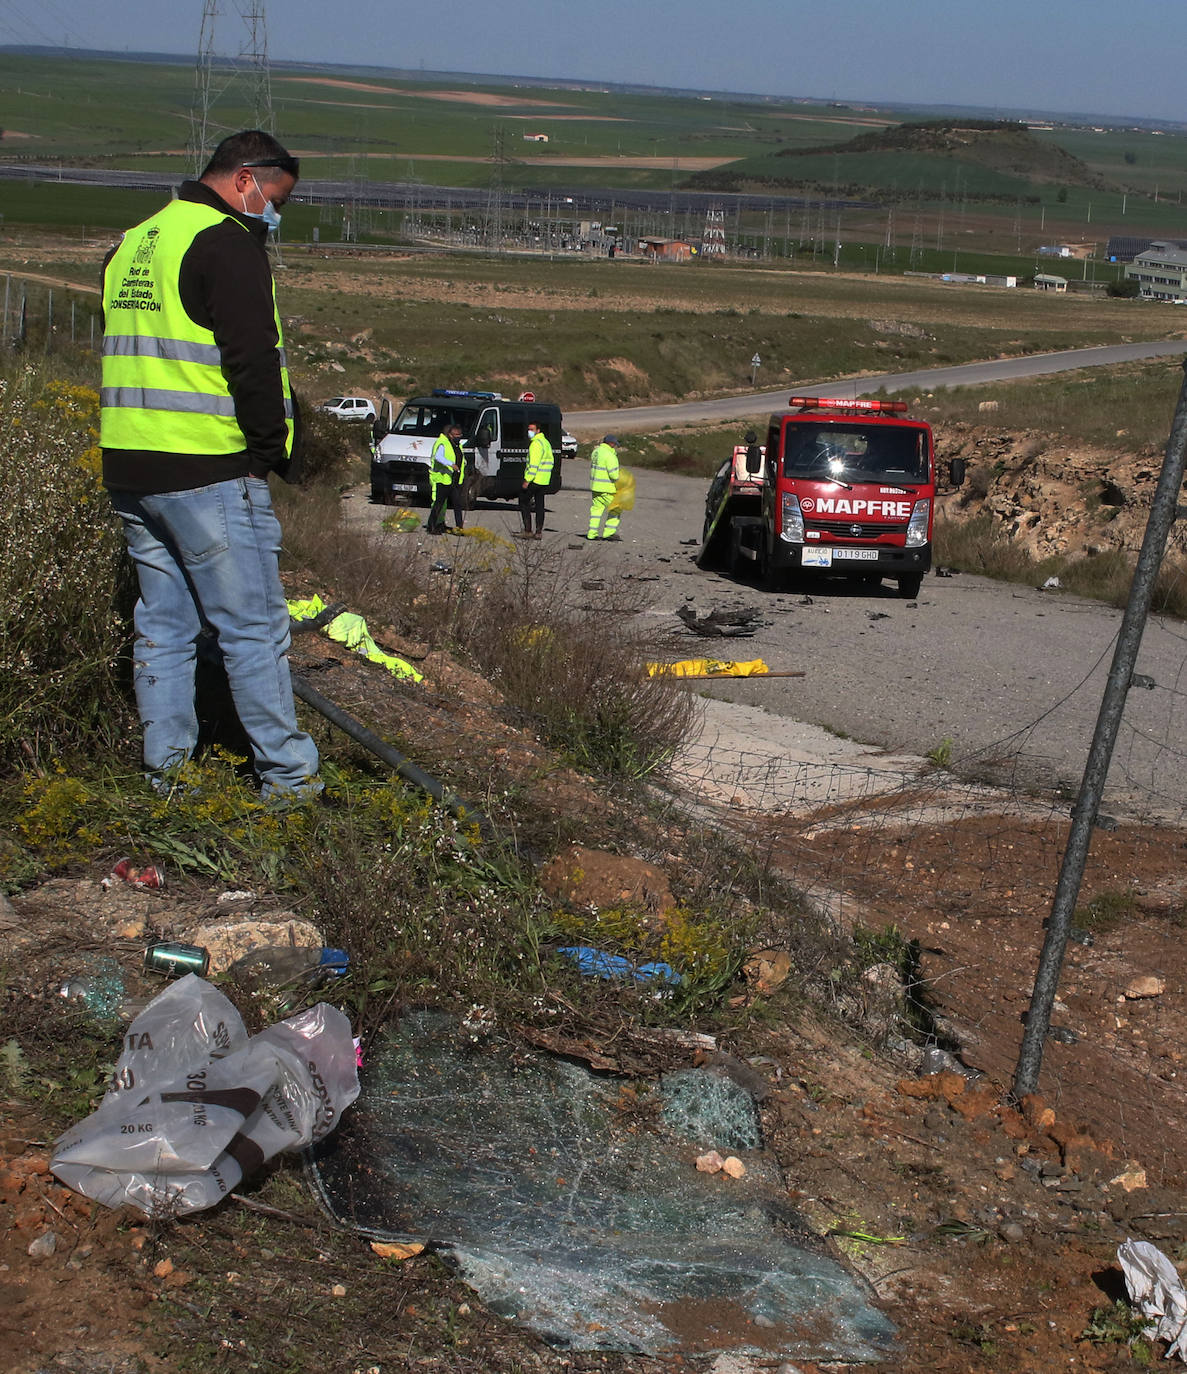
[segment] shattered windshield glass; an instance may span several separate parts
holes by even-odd
[[[792,423],[786,427],[783,469],[785,476],[843,480],[852,483],[871,481],[890,483],[924,483],[928,476],[928,455],[926,431],[919,428],[889,425],[865,425],[849,422],[843,423]]]
[[[757,1109],[748,1091],[728,1077],[697,1068],[669,1075],[653,1088],[594,1073],[572,1062],[485,1038],[475,1044],[458,1022],[439,1014],[418,1012],[369,1050],[362,1095],[340,1131],[310,1165],[323,1200],[336,1219],[377,1239],[424,1242],[444,1251],[494,1312],[534,1329],[554,1344],[573,1349],[641,1352],[747,1350],[784,1358],[862,1361],[879,1358],[893,1348],[894,1327],[874,1306],[867,1286],[833,1259],[792,1208],[779,1170],[762,1151]],[[744,1177],[697,1171],[696,1158],[710,1148],[744,1155]]]

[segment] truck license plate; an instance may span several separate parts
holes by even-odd
[[[873,549],[845,548],[836,548],[832,550],[834,558],[838,560],[849,560],[872,561],[876,560],[878,556],[878,551]]]
[[[419,489],[415,483],[391,483],[391,490],[395,492],[415,493]]]

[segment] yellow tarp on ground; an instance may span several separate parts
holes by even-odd
[[[405,660],[383,652],[370,635],[365,621],[361,616],[343,611],[320,628],[332,639],[351,650],[388,669],[395,677],[407,679],[419,683],[424,676]],[[313,619],[326,609],[326,605],[318,595],[305,600],[291,600],[287,602],[290,617],[295,620]]]
[[[646,665],[649,676],[706,677],[745,677],[765,675],[770,670],[762,659],[747,661],[723,661],[706,658],[684,660],[671,663],[650,663]]]
[[[635,502],[635,478],[631,472],[620,469],[614,493],[607,508],[609,512],[627,512],[633,509]]]

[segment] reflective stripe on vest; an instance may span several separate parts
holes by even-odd
[[[216,344],[204,344],[182,339],[157,338],[131,335],[107,335],[103,342],[103,356],[116,357],[157,357],[177,361],[183,361],[216,365],[221,364],[221,352]],[[279,351],[282,366],[287,366],[287,351],[281,347]]]
[[[128,232],[108,265],[104,278],[105,338],[103,348],[100,444],[108,448],[217,455],[242,452],[247,445],[222,368],[222,356],[212,331],[196,324],[187,314],[180,300],[180,271],[184,256],[199,233],[226,220],[249,232],[231,216],[201,203],[177,200]],[[273,283],[272,298],[288,452],[292,444],[292,403],[281,327]]]

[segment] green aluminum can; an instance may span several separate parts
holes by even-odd
[[[165,942],[150,946],[145,950],[143,967],[145,972],[158,974],[168,977],[180,977],[192,972],[203,978],[209,969],[210,957],[208,950],[203,947],[177,942]]]

